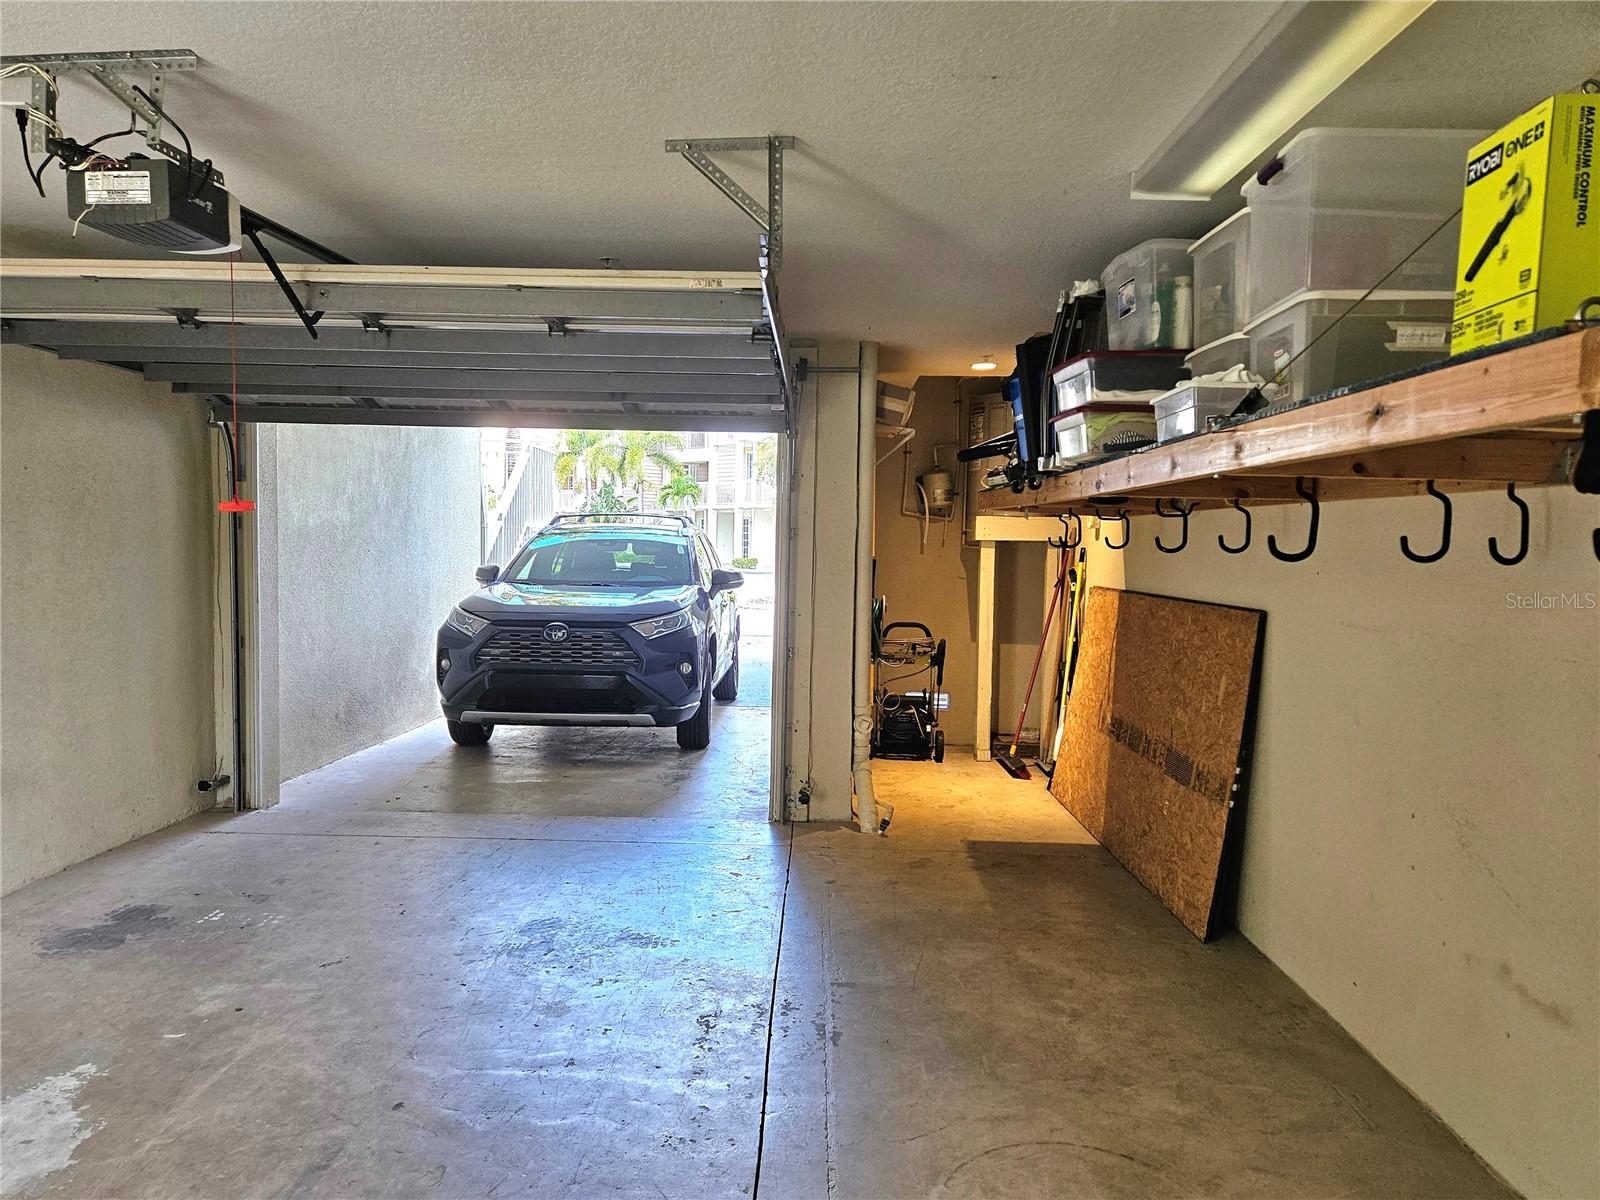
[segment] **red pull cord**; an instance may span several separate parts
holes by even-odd
[[[230,328],[231,414],[233,457],[231,475],[232,497],[218,504],[218,511],[230,513],[251,512],[256,508],[254,501],[240,498],[238,492],[238,458],[240,449],[237,395],[238,383],[236,331],[235,266],[240,252],[236,251],[229,258],[230,308]]]

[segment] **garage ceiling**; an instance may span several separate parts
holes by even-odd
[[[590,267],[608,255],[628,268],[750,270],[753,231],[744,217],[662,145],[667,138],[792,133],[801,138],[787,165],[784,313],[793,332],[879,340],[886,374],[957,373],[982,353],[999,355],[1048,320],[1057,290],[1145,236],[1199,234],[1238,203],[1227,196],[1208,204],[1129,201],[1128,180],[1275,9],[1271,3],[848,4],[56,4],[14,0],[0,8],[0,33],[8,54],[154,46],[192,46],[203,68],[168,81],[168,100],[204,157],[213,155],[244,202],[364,263],[419,262],[467,266]],[[1600,4],[1437,3],[1311,117],[1323,124],[1487,127],[1599,67]],[[5,254],[125,257],[127,246],[87,227],[71,238],[58,174],[41,201],[21,173],[13,139],[0,149]],[[84,136],[118,127],[125,116],[79,81],[67,83],[63,109]],[[726,161],[756,191],[762,164],[755,155]]]
[[[759,275],[594,270],[577,272],[313,265],[285,266],[286,277],[306,309],[321,316],[311,337],[264,266],[200,261],[6,260],[0,263],[0,300],[4,341],[134,370],[181,393],[211,397],[216,409],[231,411],[235,395],[241,419],[386,424],[649,428],[774,431],[784,428],[787,407]]]

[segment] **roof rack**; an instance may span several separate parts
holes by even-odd
[[[629,512],[564,514],[553,517],[546,525],[546,529],[558,526],[585,524],[620,524],[645,525],[668,523],[679,526],[686,530],[697,528],[691,516],[681,513],[646,513],[627,511]]]

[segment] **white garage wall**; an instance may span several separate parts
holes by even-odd
[[[809,807],[796,813],[797,819],[849,821],[851,817],[851,740],[857,522],[857,467],[861,344],[851,341],[794,344],[792,354],[807,359],[811,369],[799,392],[793,450],[791,495],[778,497],[780,505],[790,505],[792,529],[787,605],[792,639],[788,664],[775,662],[775,690],[787,686],[781,717],[786,734],[788,774],[784,793],[791,800],[809,778],[813,790]]]
[[[1320,548],[1305,564],[1278,563],[1264,548],[1268,532],[1292,548],[1303,544],[1304,514],[1292,508],[1256,509],[1254,548],[1235,559],[1217,550],[1218,533],[1237,540],[1240,518],[1228,512],[1196,515],[1187,552],[1169,557],[1151,549],[1157,519],[1135,520],[1129,551],[1091,550],[1091,572],[1098,583],[1267,610],[1266,649],[1245,834],[1239,921],[1242,931],[1515,1186],[1534,1196],[1600,1196],[1600,1079],[1595,1072],[1600,1030],[1600,700],[1600,572],[1589,544],[1600,502],[1564,489],[1531,490],[1532,548],[1522,565],[1504,569],[1488,560],[1485,538],[1515,539],[1515,516],[1501,491],[1456,497],[1454,550],[1438,565],[1413,564],[1400,557],[1399,534],[1433,547],[1441,510],[1430,497],[1338,503],[1324,507]],[[1577,607],[1518,607],[1539,597],[1575,599]]]
[[[210,803],[195,787],[215,769],[212,723],[211,633],[214,606],[210,535],[214,519],[208,472],[208,438],[201,405],[125,372],[95,364],[63,362],[40,350],[7,346],[0,350],[0,891],[4,892],[189,816]]]
[[[478,430],[316,425],[260,426],[257,491],[266,498],[260,519],[263,588],[276,587],[278,779],[287,780],[440,717],[432,664],[436,630],[454,604],[472,590],[480,551],[481,471]],[[270,599],[261,610],[269,621]]]

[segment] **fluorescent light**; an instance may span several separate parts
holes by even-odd
[[[1432,0],[1312,0],[1285,5],[1261,30],[1179,128],[1134,175],[1131,194],[1136,199],[1207,200],[1239,176],[1322,101],[1430,7]]]
[[[986,357],[970,364],[970,369],[974,371],[981,372],[993,371],[997,369],[997,363],[990,357]]]

